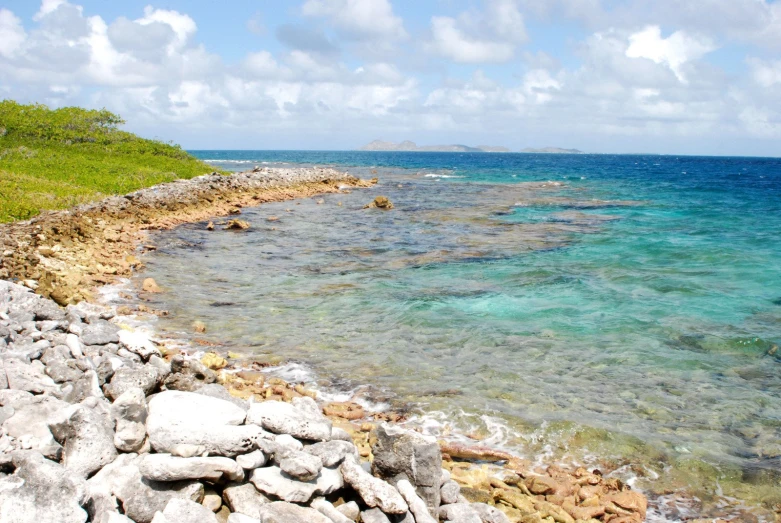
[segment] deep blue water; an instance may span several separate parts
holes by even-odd
[[[194,317],[205,321],[216,339],[230,339],[234,348],[307,362],[322,385],[345,390],[370,382],[384,397],[417,405],[428,431],[482,432],[489,440],[523,453],[584,462],[598,456],[635,462],[641,486],[657,492],[685,487],[705,498],[723,490],[738,498],[756,501],[778,482],[781,454],[781,354],[781,280],[781,159],[661,156],[259,151],[192,151],[197,156],[223,168],[237,170],[259,165],[326,164],[381,181],[375,188],[294,203],[284,202],[245,210],[244,215],[253,225],[250,235],[208,234],[197,224],[161,234],[162,249],[148,260],[149,272],[156,280],[189,291],[161,295],[161,304],[175,313],[161,327],[184,332]],[[362,205],[380,193],[389,196],[397,207],[392,211],[363,210]],[[210,306],[217,301],[236,303],[242,311]],[[271,229],[267,216],[280,217]]]

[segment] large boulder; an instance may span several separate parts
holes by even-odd
[[[197,457],[185,458],[173,456],[169,454],[147,454],[140,458],[138,465],[142,477],[148,480],[170,482],[191,479],[203,479],[214,483],[225,477],[232,481],[242,481],[244,477],[244,471],[234,460],[223,457]]]
[[[436,515],[442,498],[440,492],[442,472],[442,461],[440,448],[436,440],[408,430],[386,424],[380,424],[375,431],[376,439],[371,451],[374,457],[372,468],[375,475],[393,482],[406,478],[415,486],[418,494],[426,503],[432,515]]]
[[[134,454],[123,454],[118,456],[116,460],[102,469],[88,481],[88,487],[99,487],[108,489],[119,501],[125,514],[137,523],[150,523],[156,512],[162,512],[171,499],[177,498],[200,502],[204,494],[204,488],[202,484],[196,481],[162,482],[151,481],[142,477],[138,464],[140,457]]]
[[[396,488],[382,480],[371,475],[363,469],[356,459],[352,457],[347,457],[340,466],[340,470],[346,483],[350,485],[360,496],[369,507],[376,507],[388,514],[403,514],[407,512],[408,505]]]
[[[252,425],[242,426],[246,413],[242,408],[229,401],[194,393],[181,391],[165,391],[154,396],[149,403],[149,412],[147,420],[147,429],[152,447],[158,452],[187,457],[208,453],[214,455],[233,457],[251,452],[258,447],[258,440],[273,437],[259,427]]]
[[[319,441],[329,440],[331,436],[332,423],[320,413],[315,404],[314,411],[306,400],[314,404],[314,400],[310,398],[295,398],[302,401],[293,404],[277,401],[269,401],[252,404],[247,415],[247,422],[256,424],[276,434],[287,434],[300,439]]]
[[[314,495],[326,496],[343,487],[344,483],[340,472],[335,469],[323,468],[317,478],[309,481],[298,480],[285,473],[278,467],[274,466],[256,469],[252,473],[250,480],[258,490],[267,495],[274,496],[285,501],[297,503],[307,503]]]
[[[13,462],[16,469],[13,475],[0,478],[0,520],[4,523],[84,523],[87,519],[87,513],[81,506],[84,501],[86,490],[84,480],[70,473],[60,464],[46,459],[38,453],[32,452],[18,452],[13,455]]]
[[[69,407],[65,412],[63,418],[50,424],[51,433],[64,446],[63,463],[66,469],[84,478],[88,477],[115,459],[117,452],[113,440],[114,433],[113,424],[108,406],[104,403],[91,398],[83,403]]]
[[[170,424],[207,425],[241,425],[245,420],[247,414],[245,410],[229,401],[195,393],[180,391],[164,391],[154,396],[149,403],[149,425]]]

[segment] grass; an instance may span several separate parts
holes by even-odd
[[[164,182],[195,177],[215,169],[193,157],[176,145],[145,139],[119,129],[124,122],[119,116],[104,110],[89,110],[76,107],[52,109],[40,104],[22,105],[10,100],[0,101],[0,223],[28,219],[45,210],[63,209],[79,204],[102,199],[109,195],[123,194]]]

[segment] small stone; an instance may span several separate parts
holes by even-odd
[[[364,523],[391,523],[389,518],[378,508],[374,508],[361,512],[361,521]]]
[[[470,506],[477,512],[483,523],[510,523],[509,518],[500,510],[487,504],[481,503],[472,503]]]
[[[283,472],[295,478],[304,481],[314,480],[319,474],[322,469],[323,465],[322,459],[317,456],[301,451],[290,451],[286,452],[277,452],[275,459]]]
[[[460,494],[460,488],[459,484],[451,480],[447,480],[441,488],[441,500],[442,504],[452,504],[458,502],[458,497]]]
[[[405,479],[397,482],[396,487],[409,506],[409,510],[413,515],[416,523],[436,523],[439,521],[432,517],[425,502],[417,495],[415,489],[409,481]]]
[[[206,325],[201,321],[194,321],[192,325],[193,331],[197,333],[205,333],[207,329],[206,330]]]
[[[237,219],[229,220],[224,228],[226,230],[245,230],[250,228],[250,224],[243,220]]]
[[[351,501],[340,505],[335,509],[352,521],[357,521],[360,514],[360,509],[358,505],[355,501]]]
[[[479,513],[473,508],[471,504],[465,503],[459,503],[457,504],[443,505],[440,509],[440,518],[444,521],[450,521],[454,523],[483,523]]]
[[[347,517],[336,509],[333,505],[324,498],[320,497],[315,499],[311,502],[310,506],[325,516],[334,523],[351,523],[354,521]]]
[[[264,453],[260,450],[256,450],[247,454],[236,456],[236,461],[244,470],[253,470],[262,467],[267,461]]]
[[[204,498],[201,503],[204,507],[210,510],[215,513],[219,511],[222,506],[222,500],[221,496],[212,490],[207,490],[204,495]]]
[[[211,231],[215,230],[215,226],[213,222],[211,221],[210,220],[206,226],[206,230]]]
[[[142,287],[143,292],[155,293],[159,293],[163,291],[162,290],[153,278],[147,278],[143,280]]]

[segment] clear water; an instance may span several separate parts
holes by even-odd
[[[431,430],[473,432],[527,456],[597,464],[630,476],[653,496],[678,491],[697,496],[695,511],[712,514],[730,513],[725,503],[781,503],[781,352],[772,348],[781,342],[781,159],[647,156],[336,152],[195,151],[219,167],[241,169],[254,164],[334,164],[362,177],[380,177],[376,188],[335,195],[245,209],[243,217],[254,225],[247,233],[207,232],[200,223],[158,234],[159,251],[149,256],[147,276],[176,291],[154,298],[173,314],[160,328],[185,333],[195,318],[208,324],[208,336],[237,350],[306,362],[323,386],[347,390],[369,382],[375,395],[399,404],[408,402]],[[397,207],[393,211],[363,210],[363,205],[382,193]],[[661,509],[670,520],[686,515],[686,508],[673,504]]]

